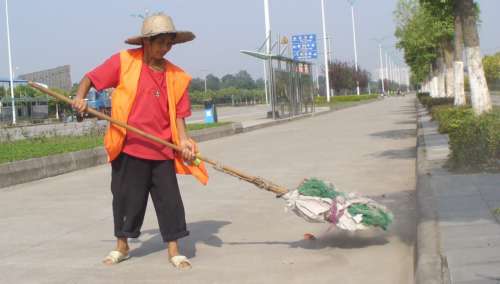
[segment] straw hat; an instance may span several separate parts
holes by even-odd
[[[196,37],[192,32],[188,31],[177,31],[171,18],[171,17],[162,13],[158,14],[152,15],[145,18],[142,26],[141,35],[132,37],[127,39],[125,43],[136,45],[141,45],[143,38],[151,37],[157,35],[166,33],[171,34],[175,34],[176,36],[172,44],[177,44],[187,42],[192,40]]]

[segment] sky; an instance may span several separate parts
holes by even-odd
[[[255,78],[263,77],[263,63],[257,59],[241,54],[239,50],[256,50],[265,42],[264,0],[144,0],[140,1],[126,0],[88,0],[84,1],[50,0],[39,1],[29,0],[9,0],[9,14],[13,67],[17,75],[70,64],[72,82],[78,82],[85,73],[91,70],[113,54],[131,46],[124,43],[125,38],[140,34],[142,19],[132,15],[149,12],[164,12],[173,18],[177,30],[191,30],[198,37],[192,42],[175,46],[166,57],[195,77],[204,77],[208,72],[220,77],[226,74],[232,74],[245,69]],[[386,38],[383,43],[396,62],[403,63],[401,53],[395,49],[393,12],[398,0],[356,0],[355,7],[356,27],[359,65],[374,74],[379,63],[378,48],[374,38]],[[316,33],[319,41],[322,37],[321,0],[270,0],[271,27],[274,37]],[[354,57],[350,7],[347,0],[326,0],[326,31],[332,39],[333,59],[354,62]],[[497,14],[500,9],[500,0],[479,0],[482,23],[480,29],[481,47],[484,55],[500,51],[500,38],[498,30],[500,19]],[[5,0],[0,0],[0,78],[9,76],[5,8]],[[320,40],[318,46],[323,46]]]

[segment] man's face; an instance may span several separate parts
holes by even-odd
[[[171,34],[161,34],[145,40],[145,47],[148,48],[152,58],[158,60],[164,58],[165,54],[171,49],[173,42],[175,36]]]

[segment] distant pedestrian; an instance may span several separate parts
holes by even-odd
[[[203,164],[196,166],[189,162],[195,158],[196,145],[189,137],[184,119],[191,115],[191,106],[188,94],[191,77],[181,69],[164,58],[174,45],[190,41],[195,38],[193,33],[186,31],[177,31],[170,17],[161,13],[144,18],[141,35],[127,39],[125,43],[142,46],[139,48],[122,51],[112,56],[101,65],[88,73],[82,79],[72,107],[83,113],[87,106],[84,99],[92,86],[99,91],[109,88],[115,88],[112,95],[112,117],[182,147],[182,153],[174,153],[173,150],[113,124],[108,127],[104,142],[112,168],[111,187],[113,198],[114,232],[117,239],[116,249],[110,252],[103,262],[107,264],[115,264],[129,258],[128,238],[136,238],[140,235],[149,193],[153,201],[162,238],[167,244],[169,259],[175,267],[183,269],[190,268],[191,264],[187,258],[179,253],[177,240],[188,235],[183,204],[178,185],[176,173],[191,174],[205,184],[208,179]]]

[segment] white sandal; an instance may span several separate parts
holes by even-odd
[[[130,256],[119,251],[115,250],[113,250],[104,258],[103,263],[111,265],[117,264],[130,258]]]
[[[181,255],[177,255],[170,258],[170,262],[172,263],[174,267],[178,269],[185,270],[191,269],[192,266],[191,263],[186,256]],[[188,266],[186,266],[182,267],[181,264],[184,263],[188,264]]]

